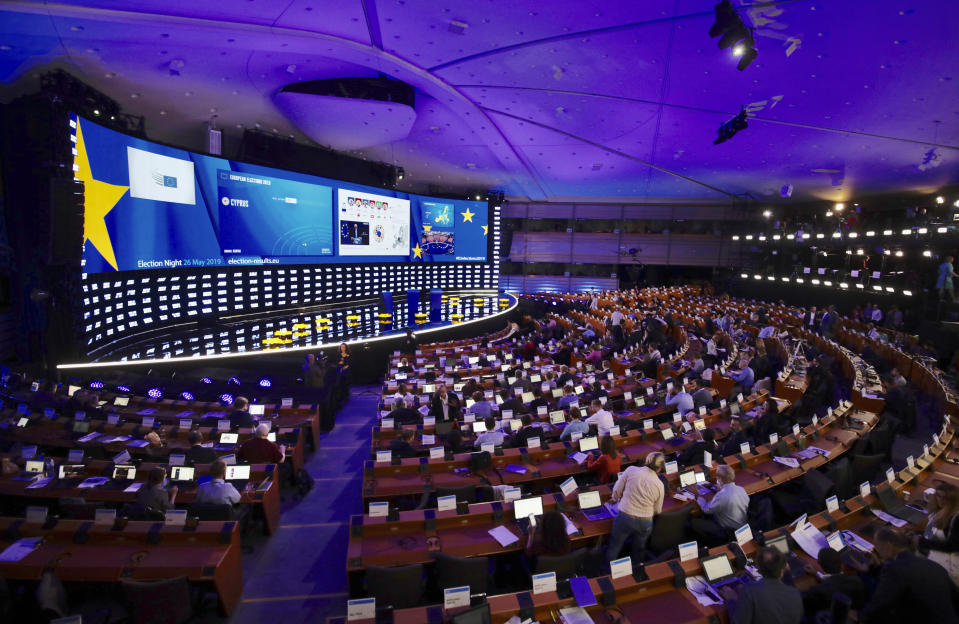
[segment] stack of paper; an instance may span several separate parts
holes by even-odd
[[[16,541],[0,553],[0,562],[16,562],[23,559],[40,545],[43,541],[43,537],[33,537],[20,539]]]
[[[520,540],[517,536],[504,526],[502,525],[489,530],[488,532],[502,547],[506,547]]]

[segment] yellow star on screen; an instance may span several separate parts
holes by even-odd
[[[467,210],[461,214],[464,218],[464,223],[468,221],[468,222],[472,222],[472,217],[476,214],[471,212],[470,211],[468,207]]]
[[[484,235],[488,235],[488,225],[484,225],[480,227],[482,227],[484,231]]]
[[[76,177],[84,183],[84,241],[89,240],[106,261],[116,270],[118,269],[111,239],[105,221],[106,216],[115,206],[130,187],[110,184],[93,179],[81,127],[78,121],[77,128],[77,155],[75,161],[77,165]]]
[[[425,225],[425,223],[422,227],[425,232],[430,232],[432,227],[432,225]]]
[[[421,258],[422,260],[422,251],[423,251],[420,247],[418,243],[417,244],[413,249],[414,258]]]

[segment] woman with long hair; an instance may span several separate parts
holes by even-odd
[[[925,531],[917,540],[919,549],[923,552],[928,552],[927,557],[943,566],[955,583],[959,581],[959,521],[959,488],[949,483],[939,483],[928,503],[929,514]]]
[[[571,548],[571,543],[566,528],[566,520],[560,512],[552,510],[546,512],[537,519],[535,526],[531,526],[526,547],[526,556],[533,558],[541,555],[554,556],[567,554]]]
[[[599,446],[601,453],[598,458],[591,454],[587,457],[587,468],[589,472],[595,475],[596,479],[599,484],[605,484],[609,482],[612,476],[620,472],[622,459],[617,450],[613,436],[606,435],[601,438]]]

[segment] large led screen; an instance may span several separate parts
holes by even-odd
[[[77,116],[71,116],[75,177],[85,183],[84,271],[90,274],[119,271],[188,267],[375,262],[483,262],[487,261],[488,209],[486,202],[442,199],[412,195],[204,155],[124,135]]]

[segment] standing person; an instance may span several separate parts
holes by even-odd
[[[305,386],[309,388],[323,388],[325,381],[325,369],[317,360],[314,354],[308,353],[306,356],[306,361],[302,368],[302,373]]]
[[[648,453],[643,467],[631,466],[624,471],[614,486],[610,501],[614,504],[618,503],[618,512],[613,522],[606,556],[607,562],[617,559],[627,540],[632,539],[632,556],[635,561],[642,561],[647,542],[652,532],[654,517],[662,512],[665,489],[659,475],[665,470],[665,456],[659,452]]]
[[[338,369],[346,385],[350,383],[350,379],[351,353],[347,344],[345,342],[340,344],[339,349],[339,354]]]
[[[414,355],[417,347],[417,342],[412,330],[408,329],[404,339],[402,342],[400,351],[404,354],[412,356]]]
[[[830,339],[834,336],[835,329],[838,323],[838,314],[836,313],[834,305],[829,305],[821,320],[821,334],[828,339]]]
[[[939,266],[936,287],[938,290],[940,299],[944,299],[944,295],[948,295],[948,299],[951,303],[955,299],[954,294],[953,277],[959,277],[959,274],[955,273],[953,265],[954,257],[950,255],[946,257],[943,263]]]

